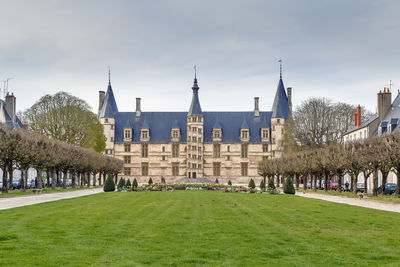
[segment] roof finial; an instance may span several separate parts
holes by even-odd
[[[110,76],[111,78],[110,71],[110,65],[109,67],[109,85],[111,85],[111,79]]]
[[[198,66],[194,65],[195,79],[197,79],[197,67]]]
[[[280,63],[280,77],[282,80],[282,62],[281,58],[278,62]]]

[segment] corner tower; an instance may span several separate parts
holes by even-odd
[[[106,94],[104,91],[99,91],[99,112],[98,116],[100,121],[104,128],[104,134],[106,138],[106,145],[105,154],[114,155],[114,150],[115,128],[115,114],[118,113],[118,109],[113,92],[110,79],[110,69],[109,72],[109,82]]]
[[[187,178],[199,178],[203,177],[203,163],[204,159],[203,154],[203,144],[204,140],[203,135],[204,123],[204,119],[198,96],[199,87],[197,79],[196,66],[194,66],[195,72],[194,83],[192,87],[193,92],[191,105],[187,117]]]
[[[291,110],[289,102],[285,89],[282,78],[282,63],[280,59],[280,77],[277,88],[272,108],[271,127],[271,141],[273,154],[271,155],[274,157],[280,157],[283,146],[283,131],[284,123],[291,115]],[[292,89],[290,87],[290,95]]]

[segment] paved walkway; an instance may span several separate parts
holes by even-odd
[[[400,213],[400,203],[393,203],[374,200],[369,200],[363,199],[353,198],[342,196],[335,196],[323,194],[313,193],[309,193],[298,192],[296,195],[304,197],[324,200],[332,202],[340,203],[357,206],[387,211],[396,212]]]
[[[18,207],[36,204],[46,202],[54,201],[63,199],[67,199],[79,197],[98,193],[103,192],[103,188],[94,188],[92,189],[84,189],[73,191],[69,191],[53,193],[49,193],[33,195],[16,197],[0,198],[0,210],[8,209]]]

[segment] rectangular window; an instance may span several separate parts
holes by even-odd
[[[198,139],[199,144],[200,143],[202,142],[202,138],[200,136]]]
[[[198,147],[198,151],[200,154],[202,150],[201,147]]]
[[[268,129],[262,129],[262,139],[268,139],[269,137],[269,133]]]
[[[148,130],[142,130],[142,139],[148,139]]]
[[[213,162],[213,175],[216,176],[220,176],[220,171],[221,163],[219,162]]]
[[[105,123],[108,123],[108,118],[105,118]]]
[[[192,121],[195,122],[197,122],[197,118],[195,117],[193,117]]]
[[[179,144],[173,144],[172,147],[172,157],[175,158],[179,157]]]
[[[131,150],[131,144],[124,144],[124,151],[126,152],[130,152]]]
[[[248,176],[248,163],[243,163],[242,161],[241,166],[241,176]]]
[[[110,139],[111,142],[114,142],[114,138],[112,136]]]
[[[243,158],[247,158],[248,156],[248,145],[246,144],[242,144],[241,147],[241,157]]]
[[[220,156],[220,144],[213,144],[213,157],[215,157],[219,158]]]
[[[131,130],[129,129],[125,129],[124,132],[124,138],[127,139],[131,138]]]
[[[242,129],[241,132],[241,138],[243,139],[247,139],[248,137],[248,130],[246,129]]]
[[[179,174],[179,163],[172,163],[172,175],[174,176],[178,176]]]
[[[142,176],[148,176],[148,174],[149,166],[147,162],[143,162],[141,166],[142,168]]]
[[[267,144],[263,144],[263,152],[268,152],[268,145]]]
[[[227,152],[230,152],[230,146],[228,144],[227,148]]]
[[[114,125],[110,125],[111,130],[114,130]]]
[[[162,156],[162,161],[165,161],[166,159],[166,157],[164,156]]]
[[[231,160],[229,154],[227,157],[227,161],[230,161]]]
[[[130,164],[131,162],[131,156],[124,156],[124,163],[126,164]]]
[[[177,130],[173,130],[172,133],[172,138],[177,139],[179,138],[179,131]]]
[[[131,175],[131,168],[125,167],[124,170],[124,175]]]
[[[148,156],[148,144],[142,144],[141,147],[141,154],[143,158],[147,158]]]

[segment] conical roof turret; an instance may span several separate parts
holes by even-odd
[[[191,105],[188,114],[188,116],[199,115],[203,115],[201,107],[199,101],[198,94],[199,88],[197,78],[195,73],[194,83],[192,87],[193,94],[192,99]]]

